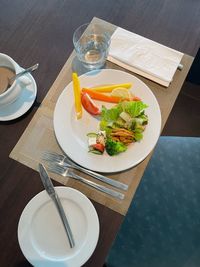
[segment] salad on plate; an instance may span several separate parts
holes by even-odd
[[[132,85],[128,83],[124,84],[115,84],[92,88],[80,88],[80,84],[76,73],[72,73],[75,102],[75,107],[77,119],[81,119],[82,115],[82,107],[93,116],[97,116],[100,119],[98,132],[91,132],[87,134],[88,142],[89,152],[101,155],[106,151],[108,155],[113,156],[126,151],[129,145],[139,141],[143,138],[143,133],[148,123],[148,117],[145,113],[145,109],[149,106],[138,97],[133,95],[129,90]],[[113,107],[107,108],[104,104],[100,109],[93,100],[98,100],[113,103]]]

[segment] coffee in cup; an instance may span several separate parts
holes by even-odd
[[[14,82],[10,82],[10,78],[14,76],[15,74],[14,70],[13,70],[10,68],[4,66],[0,66],[0,94],[4,93],[12,84]]]

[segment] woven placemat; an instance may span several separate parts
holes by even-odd
[[[62,154],[62,152],[55,138],[53,126],[53,114],[55,105],[58,98],[62,91],[71,80],[72,71],[76,71],[80,75],[86,71],[81,66],[77,60],[73,51],[71,55],[63,67],[57,78],[29,124],[25,131],[12,151],[10,155],[11,158],[37,171],[41,155],[44,150],[51,150]],[[103,193],[89,187],[79,182],[53,174],[50,174],[51,178],[64,185],[76,188],[95,201],[123,215],[125,215],[128,209],[151,155],[149,155],[144,161],[134,168],[116,174],[106,175],[112,178],[125,183],[129,185],[129,189],[125,192],[125,199],[121,201],[111,197]],[[167,89],[144,78],[134,75],[136,76],[148,85],[156,97],[160,106],[162,118],[162,128],[163,128],[182,86],[193,60],[193,58],[187,55],[184,55],[181,63],[184,67],[182,71],[177,71],[171,84]],[[91,23],[98,22],[105,26],[110,33],[114,32],[116,26],[97,18],[94,18]],[[106,68],[125,70],[109,62],[107,62]],[[94,181],[94,179],[81,173],[82,176]]]

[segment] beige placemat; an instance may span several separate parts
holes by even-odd
[[[52,117],[53,119],[54,106],[61,92],[71,80],[71,75],[74,70],[80,75],[82,71],[76,60],[74,52],[73,52],[65,64],[57,78],[40,106],[25,131],[12,151],[10,155],[11,158],[35,170],[37,170],[41,154],[45,150],[50,150],[61,153],[62,152],[55,138]],[[51,178],[65,185],[74,187],[82,192],[90,198],[97,202],[102,204],[123,215],[125,215],[128,209],[151,155],[149,155],[145,160],[136,167],[120,173],[109,175],[108,176],[112,178],[128,184],[129,188],[127,192],[121,191],[125,193],[125,199],[122,201],[115,199],[103,193],[89,187],[79,182],[53,174],[51,174]],[[142,80],[150,87],[157,99],[161,109],[162,121],[162,128],[163,128],[173,106],[179,92],[188,72],[193,60],[193,58],[185,54],[182,61],[184,67],[182,71],[177,71],[172,84],[167,89],[150,81],[138,76]],[[116,26],[102,20],[95,18],[91,22],[98,22],[103,24],[111,33],[115,30]],[[123,69],[111,63],[107,62],[106,68]],[[81,174],[91,180],[95,180],[88,176]],[[96,182],[101,183],[97,179]]]

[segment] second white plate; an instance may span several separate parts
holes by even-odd
[[[99,235],[99,220],[95,208],[87,197],[80,192],[72,188],[66,187],[55,187],[60,199],[71,227],[75,242],[75,247],[71,249],[62,223],[55,206],[46,191],[43,191],[36,195],[26,206],[21,215],[18,226],[18,238],[21,249],[24,255],[31,264],[36,267],[50,267],[54,266],[59,267],[75,267],[83,265],[89,258],[92,254],[96,246]]]

